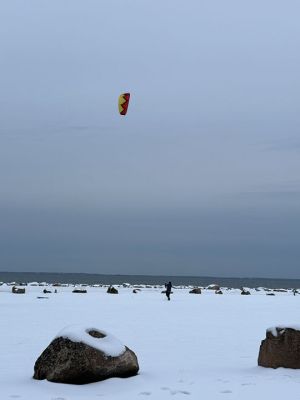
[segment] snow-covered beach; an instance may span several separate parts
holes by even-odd
[[[118,287],[119,295],[106,294],[107,287],[87,287],[87,294],[72,293],[73,287],[57,287],[58,293],[42,294],[43,287],[27,286],[25,295],[11,294],[11,286],[1,285],[0,290],[0,307],[1,329],[0,352],[1,356],[0,399],[48,400],[95,399],[103,397],[111,399],[137,399],[148,398],[159,399],[171,397],[196,399],[207,398],[254,399],[268,396],[278,400],[287,395],[296,396],[300,387],[300,371],[287,369],[267,369],[256,366],[260,342],[265,336],[266,329],[277,324],[297,324],[299,320],[300,296],[293,296],[292,291],[276,292],[274,296],[267,296],[264,290],[257,291],[251,288],[251,296],[241,296],[239,289],[223,290],[224,295],[216,295],[212,290],[203,290],[201,295],[189,294],[189,289],[175,289],[169,303],[161,292],[161,288],[144,288],[137,294],[132,293],[132,288]],[[32,380],[34,363],[41,353],[63,327],[78,323],[89,326],[95,326],[110,332],[136,352],[141,370],[137,376],[125,379],[115,378],[92,384],[77,386]]]

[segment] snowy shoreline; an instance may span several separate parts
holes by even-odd
[[[71,293],[75,286],[25,286],[26,294],[15,294],[11,292],[12,286],[2,285],[0,289],[0,318],[1,322],[0,339],[0,400],[16,398],[27,400],[51,400],[56,399],[73,400],[96,400],[103,397],[113,400],[142,400],[145,396],[159,400],[171,396],[198,400],[199,396],[214,399],[228,397],[247,400],[268,396],[280,400],[285,394],[295,395],[299,392],[300,370],[268,369],[257,366],[259,347],[269,327],[290,324],[299,325],[300,296],[293,296],[292,291],[276,292],[274,297],[263,290],[250,289],[251,296],[240,296],[240,289],[223,290],[224,295],[217,295],[214,290],[204,289],[200,295],[189,293],[189,288],[174,289],[169,302],[162,292],[162,287],[144,287],[134,295],[132,287],[118,287],[119,295],[107,294],[107,287],[82,286],[88,290],[86,294]],[[135,352],[139,360],[140,370],[138,375],[129,379],[114,378],[101,382],[76,387],[69,385],[33,380],[33,366],[38,357],[56,335],[66,326],[79,323],[88,326],[95,326],[114,335]],[[57,293],[41,294],[44,288],[57,289]]]

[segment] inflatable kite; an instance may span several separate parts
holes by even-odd
[[[130,95],[130,93],[124,93],[119,96],[118,106],[119,108],[119,113],[122,115],[126,115],[129,103]]]

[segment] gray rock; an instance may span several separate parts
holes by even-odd
[[[67,338],[59,337],[51,342],[36,361],[34,368],[34,379],[41,380],[45,379],[52,382],[75,384],[85,384],[102,380],[113,377],[129,377],[137,374],[139,369],[138,361],[134,352],[127,347],[124,353],[119,356],[115,357],[108,356],[99,350],[89,346],[81,342],[74,342]],[[95,337],[104,337],[99,331],[90,331],[89,334]]]
[[[208,290],[212,290],[217,291],[215,290],[220,290],[220,286],[217,284],[212,284],[207,287]]]
[[[12,288],[12,293],[17,294],[25,294],[25,288],[18,288],[14,286]]]
[[[87,290],[85,289],[75,289],[71,292],[74,293],[87,293]]]
[[[193,289],[189,291],[189,293],[194,294],[201,294],[201,288],[193,288]]]
[[[267,330],[265,339],[261,342],[258,360],[258,365],[263,367],[274,368],[284,367],[287,368],[300,369],[300,331],[290,328],[275,327],[277,335],[276,333],[275,337],[271,331]]]

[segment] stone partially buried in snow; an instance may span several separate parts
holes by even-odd
[[[189,291],[189,293],[194,294],[201,294],[201,288],[193,288],[193,289]]]
[[[283,367],[287,368],[300,369],[300,326],[289,327],[281,327],[269,328],[266,332],[266,338],[261,342],[258,360],[258,365],[263,367],[276,368]]]
[[[220,290],[220,285],[216,284],[211,284],[207,286],[208,291],[209,290],[212,290],[217,291],[215,290]]]
[[[62,330],[43,352],[37,360],[34,367],[34,379],[41,380],[46,379],[52,382],[75,384],[84,384],[99,381],[113,377],[120,377],[124,378],[136,375],[139,369],[138,361],[134,352],[124,345],[116,338],[112,335],[102,330],[74,325],[66,328]]]

